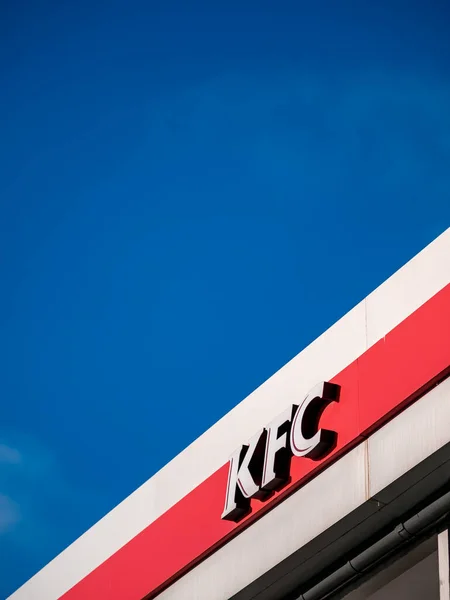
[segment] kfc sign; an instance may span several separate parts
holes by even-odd
[[[251,511],[251,499],[255,498],[264,501],[289,482],[292,456],[320,460],[335,447],[338,433],[319,428],[319,422],[323,411],[328,404],[339,400],[339,385],[323,382],[312,389],[299,405],[292,405],[279,415],[269,424],[258,432],[244,445],[236,450],[229,460],[229,470],[225,504],[221,519],[238,522]]]

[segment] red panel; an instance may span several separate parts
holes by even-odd
[[[144,597],[149,591],[148,580],[152,581],[154,587],[159,586],[191,562],[193,556],[200,556],[206,549],[211,547],[233,530],[235,526],[231,523],[220,519],[223,501],[222,492],[226,487],[228,470],[227,465],[223,467],[186,497],[184,502],[180,502],[167,512],[151,526],[146,529],[124,548],[123,554],[117,553],[110,562],[112,567],[110,574],[112,588],[108,599],[130,600]],[[90,588],[86,588],[86,594],[90,594]],[[91,597],[85,594],[84,598]]]
[[[402,408],[402,404],[408,404],[420,394],[421,388],[442,372],[449,366],[450,328],[450,284],[361,356],[357,361],[359,370],[358,374],[360,403],[360,430],[366,434],[379,427],[392,416],[392,411],[397,412]]]
[[[367,435],[415,399],[433,382],[448,373],[450,362],[450,284],[333,379],[341,388],[340,402],[328,405],[320,425],[338,432],[338,445],[331,455],[319,462],[293,458],[290,484],[266,503],[253,501],[253,513],[238,525],[221,519],[229,465],[225,465],[65,594],[63,600],[139,600],[158,591],[255,520],[341,455],[360,441],[362,435]]]

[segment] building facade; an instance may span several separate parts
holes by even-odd
[[[321,600],[334,598],[385,600],[449,600],[450,440],[450,228],[354,308],[18,590],[8,600],[200,600]]]

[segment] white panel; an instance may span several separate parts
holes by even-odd
[[[366,298],[367,320],[367,341],[369,347],[381,339],[397,325],[443,288],[450,282],[450,227],[440,236]]]
[[[157,600],[226,600],[364,503],[366,499],[366,441],[305,486],[211,556],[173,585],[159,595]]]
[[[436,451],[450,441],[450,378],[436,387],[373,435],[368,439],[369,465],[369,491],[371,498],[408,471],[427,458]]]
[[[309,346],[174,459],[99,522],[13,595],[10,600],[55,600],[129,541],[227,461],[232,451],[291,402],[297,400],[319,381],[331,378],[361,355],[367,347],[375,342],[448,283],[450,279],[450,228],[425,250]]]
[[[449,530],[447,529],[438,534],[438,557],[439,579],[440,600],[450,600],[450,549]]]

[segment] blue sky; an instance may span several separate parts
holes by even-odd
[[[0,5],[0,273],[0,356],[1,372],[0,437],[0,597],[5,597],[253,390],[450,224],[450,48],[448,3],[443,1],[312,2],[222,1],[83,2],[25,1]],[[160,424],[171,422],[171,439]]]

